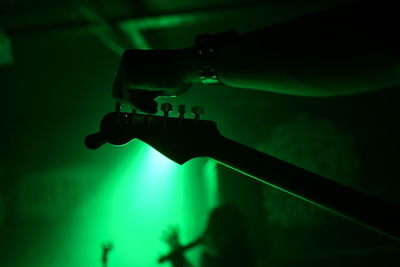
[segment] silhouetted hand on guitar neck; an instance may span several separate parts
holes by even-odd
[[[157,103],[153,100],[159,96],[175,96],[183,93],[189,89],[190,83],[183,80],[182,74],[185,72],[183,68],[187,69],[187,67],[182,65],[181,59],[186,52],[186,49],[178,50],[141,50],[129,49],[124,52],[122,56],[118,72],[114,81],[113,92],[113,97],[122,103],[128,104],[145,112],[150,113],[157,113]]]
[[[211,57],[213,62],[212,73],[221,83],[231,87],[260,90],[264,91],[303,96],[332,96],[366,92],[400,85],[400,63],[399,42],[397,34],[399,26],[397,0],[382,0],[378,2],[370,0],[327,9],[255,31],[246,33],[218,44]],[[192,83],[201,82],[198,66],[201,59],[199,47],[195,45],[186,49],[170,50],[126,50],[122,56],[121,63],[114,83],[113,97],[120,102],[127,103],[145,112],[156,113],[158,104],[153,100],[159,96],[172,96],[179,95],[187,91]]]

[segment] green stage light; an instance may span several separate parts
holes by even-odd
[[[156,261],[161,254],[167,250],[160,239],[165,228],[172,224],[181,224],[183,193],[180,186],[180,166],[168,159],[146,144],[139,142],[134,142],[129,149],[130,155],[112,175],[109,183],[105,189],[110,191],[102,196],[109,201],[108,209],[109,218],[102,218],[103,222],[104,232],[108,232],[108,239],[115,244],[115,249],[110,256],[110,265],[126,266],[156,266]]]
[[[163,234],[169,226],[178,226],[180,231],[182,244],[190,242],[203,232],[210,208],[216,204],[216,176],[212,172],[213,166],[208,164],[204,165],[204,160],[199,159],[193,160],[181,166],[170,160],[146,144],[139,141],[133,141],[122,150],[126,155],[124,162],[119,162],[114,166],[115,170],[110,173],[97,192],[94,192],[80,208],[80,212],[88,215],[68,226],[71,237],[65,236],[68,240],[64,240],[64,244],[80,243],[81,247],[79,257],[90,266],[96,266],[100,265],[101,244],[105,242],[113,242],[114,248],[109,255],[109,266],[141,266],[152,267],[159,266],[157,259],[162,255],[169,252],[169,248],[162,239]],[[199,259],[200,249],[198,248],[188,253],[188,258],[195,262]]]
[[[99,156],[107,160],[108,165],[89,167],[75,166],[71,168],[63,168],[41,172],[26,180],[35,181],[36,185],[59,190],[60,194],[50,194],[57,196],[56,200],[42,207],[40,214],[36,214],[37,209],[28,210],[26,215],[39,216],[51,226],[33,243],[28,250],[21,253],[21,260],[42,266],[58,266],[62,267],[73,266],[101,266],[102,243],[111,242],[113,246],[108,258],[109,266],[117,266],[156,267],[158,258],[170,251],[162,238],[164,231],[172,225],[179,227],[182,244],[186,244],[196,239],[204,230],[209,212],[217,203],[217,189],[215,165],[202,159],[194,159],[182,165],[176,164],[143,142],[136,140],[116,151],[112,148],[103,151]],[[195,248],[187,253],[188,259],[198,266],[201,248]]]

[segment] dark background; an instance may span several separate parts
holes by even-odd
[[[233,28],[243,32],[263,27],[323,8],[336,5],[347,1],[247,1],[237,0],[177,1],[155,0],[131,1],[126,0],[70,1],[51,1],[3,0],[0,4],[0,29],[11,42],[11,51],[3,47],[4,55],[13,55],[13,61],[0,66],[1,109],[0,170],[0,266],[45,266],[40,259],[25,261],[18,258],[20,252],[25,250],[48,229],[55,226],[51,220],[29,221],[19,214],[15,204],[20,193],[19,180],[32,173],[63,166],[95,166],[106,163],[107,156],[118,160],[118,149],[96,155],[86,150],[83,144],[84,137],[97,129],[99,120],[105,113],[112,110],[111,86],[119,60],[118,52],[127,47],[146,48],[182,48],[192,45],[194,36],[204,32],[216,33]],[[207,87],[196,85],[186,94],[169,102],[204,106],[206,110],[205,118],[216,121],[220,130],[225,136],[253,147],[273,147],[265,150],[279,157],[318,172],[321,160],[334,165],[331,172],[321,173],[400,206],[398,165],[400,144],[398,140],[399,88],[390,88],[362,95],[325,98],[306,98],[219,86]],[[301,204],[266,189],[260,184],[223,167],[218,167],[221,201],[236,203],[247,215],[251,229],[252,242],[260,266],[398,266],[399,245],[395,242],[351,223],[315,210],[311,212]],[[134,32],[129,26],[145,18],[153,18],[149,24]],[[300,214],[289,218],[290,223],[283,223],[284,217],[294,210]],[[82,11],[82,6],[89,6],[96,15],[92,16]],[[268,210],[267,201],[276,203],[275,210]],[[288,203],[284,211],[278,211],[282,200]],[[159,18],[169,18],[169,24],[160,22]],[[287,134],[279,140],[278,129]],[[312,146],[319,148],[314,152],[304,149]],[[346,166],[338,167],[334,163],[343,161]],[[344,181],[339,178],[343,173],[349,175]],[[336,152],[324,153],[336,146]],[[269,214],[279,214],[272,220]],[[305,125],[299,131],[302,120]],[[310,222],[303,218],[311,216]]]

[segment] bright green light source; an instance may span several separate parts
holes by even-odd
[[[108,221],[107,226],[111,239],[120,248],[115,250],[114,261],[118,266],[125,264],[133,266],[156,266],[156,260],[160,254],[165,251],[165,247],[160,239],[163,231],[167,226],[178,223],[181,216],[180,205],[183,196],[179,186],[180,180],[179,165],[168,159],[146,144],[138,142],[132,149],[132,157],[121,165],[121,171],[117,171],[112,179],[117,183],[108,187],[113,190],[113,201],[110,208],[112,219]]]
[[[109,165],[105,166],[96,166],[94,172],[83,171],[78,168],[70,174],[75,177],[78,184],[86,177],[90,181],[94,181],[94,186],[80,192],[81,196],[75,195],[84,200],[69,208],[74,212],[66,212],[62,225],[57,226],[57,231],[49,231],[40,244],[36,243],[28,253],[38,255],[34,257],[40,266],[56,266],[51,262],[57,262],[57,266],[63,267],[72,266],[101,266],[101,245],[105,242],[113,242],[114,248],[109,255],[109,266],[117,266],[122,267],[129,266],[158,267],[157,258],[163,254],[169,252],[168,247],[161,239],[166,229],[171,225],[178,226],[181,234],[181,242],[185,244],[197,238],[204,230],[210,209],[215,205],[217,188],[214,167],[211,162],[204,165],[205,160],[199,159],[193,160],[183,165],[179,165],[168,159],[146,144],[139,141],[135,141],[120,149],[117,154],[114,150],[102,152]],[[189,259],[198,266],[200,247],[187,254]],[[125,154],[125,160],[121,161],[121,154]],[[52,256],[49,262],[48,255],[50,250]],[[118,155],[119,160],[112,158]],[[51,175],[59,178],[61,175]]]
[[[73,228],[80,231],[71,235],[74,240],[64,240],[68,243],[82,242],[81,257],[85,257],[88,266],[99,266],[101,250],[100,246],[102,242],[109,241],[114,244],[115,250],[109,253],[109,266],[141,266],[152,267],[159,266],[157,262],[158,257],[168,252],[168,248],[161,239],[164,232],[171,225],[179,226],[182,243],[190,241],[202,232],[208,212],[207,206],[201,198],[208,196],[202,170],[199,166],[202,161],[192,161],[182,166],[170,160],[146,144],[139,141],[135,141],[121,151],[127,155],[125,160],[116,164],[115,169],[99,191],[86,203],[84,208],[90,219],[85,218],[82,222],[76,222]],[[189,258],[197,260],[198,256],[192,253]],[[89,255],[93,258],[87,260]]]
[[[206,187],[206,192],[208,195],[208,209],[211,210],[218,206],[219,202],[218,195],[219,197],[218,190],[219,190],[218,185],[217,163],[213,160],[207,160],[207,162],[205,163],[203,171],[204,171],[204,175]]]

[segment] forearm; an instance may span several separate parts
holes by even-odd
[[[181,259],[183,260],[172,260],[170,261],[172,266],[175,267],[193,267],[193,266],[190,262],[186,260],[186,258]]]
[[[270,47],[266,44],[253,42],[239,42],[221,51],[216,60],[217,72],[222,82],[228,86],[268,91],[287,94],[307,96],[330,96],[365,92],[400,85],[400,79],[399,56],[385,49],[367,49],[363,51],[355,47],[332,47],[328,46],[318,51],[317,46],[313,49],[294,47]]]
[[[177,253],[168,259],[173,267],[193,267],[193,266],[187,259],[184,254],[185,253],[180,252],[178,253]]]
[[[397,11],[384,6],[375,11],[372,6],[364,4],[362,7],[355,5],[345,8],[328,10],[309,16],[266,28],[261,30],[240,35],[238,39],[224,45],[216,54],[216,68],[221,81],[228,86],[307,96],[328,96],[363,92],[382,88],[395,86],[400,84],[400,76],[398,44],[396,37],[398,22],[395,15]],[[193,82],[199,82],[194,65],[188,67],[185,76]],[[385,11],[385,20],[381,20]],[[189,49],[186,53],[195,53]],[[377,14],[376,22],[372,19]],[[353,20],[356,15],[359,21]],[[191,55],[193,62],[196,56]]]

